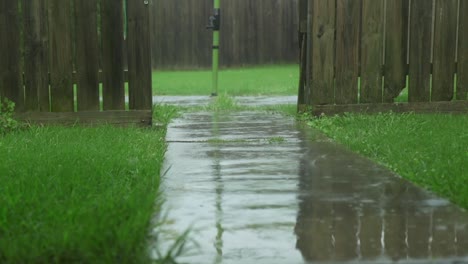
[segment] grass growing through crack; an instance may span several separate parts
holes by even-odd
[[[199,110],[208,111],[220,112],[221,111],[241,111],[246,109],[246,108],[238,104],[236,100],[232,97],[229,96],[225,94],[222,94],[214,98],[212,98],[212,101],[206,106],[199,108]]]
[[[283,137],[278,136],[276,137],[272,137],[267,139],[269,144],[280,144],[286,142],[286,139]]]
[[[218,96],[210,99],[211,101],[207,105],[201,106],[188,107],[180,106],[171,106],[172,108],[177,109],[178,112],[193,112],[200,111],[223,112],[258,111],[273,113],[278,113],[283,114],[289,116],[297,116],[297,106],[292,104],[275,105],[261,106],[247,106],[239,104],[235,98],[226,94],[222,94]]]
[[[310,121],[309,125],[318,128],[334,139],[346,145],[351,149],[367,156],[389,167],[403,177],[446,197],[463,207],[468,208],[468,148],[468,115],[436,115],[396,114],[388,114],[368,115],[348,114],[344,116],[326,117]]]
[[[0,263],[144,263],[149,262],[147,251],[147,238],[150,221],[155,211],[160,175],[160,170],[166,147],[164,140],[165,129],[118,128],[109,126],[93,127],[80,127],[34,127],[0,136]],[[155,110],[155,119],[165,125],[178,111],[169,106],[158,106]]]

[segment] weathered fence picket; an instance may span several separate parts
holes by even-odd
[[[21,71],[20,42],[20,28],[18,15],[18,3],[14,1],[0,1],[0,59],[0,97],[5,97],[16,102],[17,108],[22,110],[24,102],[21,98],[23,98],[21,78],[22,69]]]
[[[309,31],[311,43],[311,61],[310,65],[311,75],[310,87],[317,87],[317,89],[311,89],[309,94],[310,98],[308,101],[314,104],[326,104],[333,103],[334,92],[333,88],[334,84],[335,36],[335,1],[319,0],[311,1],[309,0],[309,5],[311,5],[312,29]]]
[[[298,17],[299,25],[299,33],[298,38],[300,53],[300,68],[304,70],[307,66],[307,28],[309,8],[308,4],[308,0],[299,0],[298,6],[298,10],[299,18]],[[306,97],[309,97],[305,95],[306,82],[307,78],[306,73],[308,71],[300,71],[299,80],[298,105],[302,105],[306,104]]]
[[[388,103],[393,101],[394,98],[399,95],[406,85],[407,65],[407,52],[408,36],[409,0],[385,0],[385,12],[382,17],[385,17],[385,34],[384,69],[384,78],[383,101]]]
[[[426,111],[432,107],[436,110],[441,108],[434,102],[448,102],[455,98],[466,102],[453,103],[454,111],[468,111],[467,97],[468,43],[467,17],[463,15],[468,12],[468,0],[338,0],[334,1],[308,0],[310,19],[306,21],[304,11],[299,11],[299,39],[307,39],[306,43],[301,45],[301,80],[299,86],[299,104],[311,105],[317,113],[323,110],[334,112],[330,106],[355,105],[357,110],[383,109],[383,105],[389,109]],[[420,102],[429,104],[395,108],[390,105],[407,85],[409,79],[408,92],[408,103]],[[304,23],[308,24],[306,32],[302,32]],[[344,111],[353,107],[336,107]],[[359,103],[372,105],[358,107]],[[443,104],[444,112],[449,104]],[[298,5],[306,6],[304,1]]]
[[[36,111],[45,112],[50,111],[49,94],[49,90],[48,61],[49,57],[48,34],[48,22],[47,7],[44,0],[22,0],[24,19],[24,57],[28,59],[24,66],[24,70],[27,74],[24,75],[25,95],[25,111]]]
[[[455,70],[456,50],[457,22],[458,0],[436,0],[435,13],[435,18],[433,60],[432,90],[431,101],[451,101],[454,95],[454,80]]]
[[[76,36],[76,46],[77,100],[78,105],[77,106],[78,111],[94,111],[99,110],[99,78],[98,74],[99,70],[99,50],[97,24],[97,15],[98,7],[96,1],[75,1]]]
[[[468,16],[464,14],[468,11],[468,0],[460,0],[459,17],[459,22],[458,51],[457,66],[458,64],[457,73],[457,91],[456,98],[459,100],[468,100]]]
[[[101,0],[101,13],[102,47],[102,62],[103,84],[103,106],[104,110],[123,110],[125,106],[124,75],[123,71],[124,67],[124,62],[123,58],[124,54],[123,45],[123,36],[124,32],[123,25],[123,0]],[[143,1],[138,1],[142,4]]]
[[[50,86],[51,108],[52,112],[73,112],[74,110],[73,74],[73,64],[72,21],[71,17],[72,13],[71,6],[71,1],[55,0],[49,0],[49,15],[50,57],[49,63],[50,79]]]
[[[65,113],[60,115],[45,115],[41,120],[53,121],[54,117],[63,121],[67,114],[75,111],[96,113],[97,118],[92,122],[111,116],[97,113],[101,107],[100,97],[102,100],[102,110],[125,110],[125,79],[129,79],[129,110],[150,110],[142,113],[129,114],[112,111],[112,122],[116,123],[119,114],[125,119],[124,123],[128,123],[129,117],[139,118],[143,115],[148,116],[143,123],[147,124],[151,117],[152,99],[151,74],[151,57],[148,1],[125,0],[67,0],[25,0],[7,1],[0,1],[0,77],[0,97],[12,100],[16,105],[17,112],[36,112],[38,113],[20,116],[39,117],[41,112],[60,112]],[[70,115],[71,123],[83,115]],[[128,75],[125,71],[125,60],[128,60]],[[124,50],[124,41],[128,41],[127,53]],[[100,82],[104,87],[100,93]],[[127,9],[127,17],[123,14]],[[126,32],[123,25],[127,25]]]
[[[352,104],[358,102],[358,76],[359,56],[360,14],[360,1],[350,0],[337,0],[336,13],[336,39],[335,80],[335,102],[338,104]]]
[[[152,105],[152,97],[151,86],[152,88],[151,75],[152,71],[151,66],[151,58],[150,54],[151,48],[150,35],[146,33],[149,32],[149,11],[147,5],[148,1],[128,1],[127,9],[128,23],[128,38],[127,38],[129,77],[129,104],[131,109],[141,110],[146,109],[151,109]]]
[[[409,101],[414,102],[430,102],[431,57],[431,51],[432,47],[431,43],[432,35],[432,11],[433,5],[432,1],[422,0],[411,0],[411,7],[410,39],[409,60],[409,88]]]
[[[383,57],[384,21],[381,19],[384,15],[383,0],[362,0],[362,24],[361,63],[361,79],[360,102],[363,103],[375,103],[382,102],[382,92],[377,87],[382,87],[382,75],[381,71],[383,63]]]

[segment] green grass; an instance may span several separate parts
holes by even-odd
[[[283,65],[281,66],[266,66],[249,68],[229,69],[221,70],[219,74],[219,94],[225,94],[233,96],[252,95],[297,95],[299,68],[297,65]],[[153,72],[153,90],[155,95],[208,95],[212,93],[211,78],[211,71],[207,70],[202,70],[198,71],[157,71]]]
[[[211,98],[211,101],[207,105],[201,106],[193,106],[189,107],[181,106],[169,106],[175,111],[179,113],[184,112],[210,111],[215,112],[228,112],[251,111],[261,111],[273,113],[278,113],[290,116],[297,117],[297,106],[293,104],[274,105],[258,106],[250,106],[240,105],[234,97],[224,94],[220,94],[219,96]]]
[[[103,126],[90,128],[80,127],[34,127],[0,136],[0,263],[144,263],[148,261],[146,245],[150,220],[157,209],[156,205],[161,166],[166,146],[164,140],[165,130],[130,128],[120,128]],[[174,112],[160,106],[156,119],[168,121]]]
[[[468,115],[428,115],[406,114],[391,114],[366,115],[350,114],[344,116],[326,117],[310,121],[309,125],[318,128],[337,141],[346,145],[352,150],[360,153],[390,168],[400,175],[443,196],[447,197],[464,208],[468,207]]]

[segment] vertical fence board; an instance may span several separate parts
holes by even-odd
[[[307,79],[306,69],[307,71],[307,51],[306,47],[307,43],[306,34],[301,34],[301,43],[300,54],[299,79],[298,100],[298,104],[301,105],[305,104],[306,102],[305,98],[307,86],[306,77]]]
[[[458,54],[457,85],[457,100],[468,100],[468,16],[466,15],[468,12],[468,0],[460,0],[460,14],[459,31]]]
[[[298,105],[302,105],[306,103],[305,96],[306,83],[307,58],[307,38],[308,16],[308,0],[299,0],[298,9],[299,20],[298,29],[298,36],[300,48],[299,60],[300,62],[299,86],[298,93]]]
[[[383,0],[362,0],[362,26],[361,49],[361,79],[360,102],[363,103],[377,103],[382,102],[382,75],[381,73],[383,53]]]
[[[312,41],[311,52],[308,56],[311,56],[311,63],[310,98],[308,101],[314,104],[328,104],[333,103],[334,93],[334,68],[335,28],[335,1],[321,0],[314,0],[312,10],[312,27],[310,39]]]
[[[336,63],[335,61],[336,72],[335,102],[338,104],[352,104],[358,102],[358,74],[359,52],[359,35],[360,13],[360,5],[361,1],[347,0],[337,0],[336,25]]]
[[[76,60],[77,82],[77,89],[78,111],[84,111],[99,110],[99,98],[98,59],[99,53],[98,48],[97,15],[97,0],[75,0],[76,24]]]
[[[432,101],[449,101],[453,99],[454,91],[454,86],[456,39],[458,0],[436,0],[436,9],[434,37],[433,68],[432,97]]]
[[[386,0],[386,25],[385,48],[385,69],[384,73],[385,79],[384,83],[383,100],[385,102],[393,102],[395,97],[397,97],[406,85],[407,66],[408,23],[409,11],[409,0]]]
[[[73,64],[71,30],[71,1],[55,0],[49,0],[49,27],[50,49],[50,86],[51,108],[52,112],[70,112],[74,111],[73,84],[72,76]]]
[[[220,61],[220,65],[227,65],[229,61],[232,61],[232,52],[230,52],[233,47],[232,34],[228,34],[233,31],[232,30],[234,26],[235,21],[234,21],[232,16],[232,12],[228,12],[224,10],[230,10],[235,3],[235,1],[221,1],[221,13],[222,11],[221,18],[222,22],[221,22],[220,41],[220,55],[219,59]],[[207,66],[211,65],[211,62],[204,64]],[[211,59],[211,56],[208,57]],[[211,13],[214,11],[210,11]]]
[[[15,103],[18,111],[23,105],[21,72],[22,72],[20,60],[20,35],[18,1],[5,0],[0,2],[0,83],[0,99],[7,98]]]
[[[244,46],[246,57],[248,58],[246,62],[252,65],[255,61],[258,48],[258,43],[256,42],[256,38],[258,34],[260,31],[257,26],[258,25],[258,21],[256,18],[256,14],[255,16],[256,11],[253,0],[248,3],[246,3],[247,7],[246,13],[250,14],[244,22],[251,26],[249,26],[250,30],[248,30],[246,36],[245,43],[249,43],[254,44],[250,47]]]
[[[277,16],[274,20],[273,27],[269,27],[269,36],[274,36],[267,41],[278,44],[275,47],[277,52],[273,52],[270,61],[267,61],[267,63],[271,63],[280,62],[283,55],[287,52],[288,44],[286,43],[283,44],[283,40],[284,40],[288,29],[290,30],[294,23],[290,23],[286,29],[286,22],[285,24],[287,18],[285,13],[290,12],[287,2],[283,4],[281,4],[285,1],[279,0],[275,0],[273,6],[274,10],[277,10]],[[255,15],[255,7],[253,4],[252,9],[252,14]],[[276,35],[275,33],[278,29],[279,31]]]
[[[192,31],[193,41],[191,47],[191,65],[203,65],[203,60],[199,57],[211,58],[211,54],[212,50],[210,48],[212,44],[212,32],[206,29],[206,25],[208,24],[208,17],[212,12],[213,6],[213,2],[199,1],[193,1],[192,8],[196,10],[198,9],[201,16],[193,15],[192,27]],[[152,41],[152,52],[154,46]]]
[[[429,102],[430,98],[431,51],[432,27],[432,12],[433,2],[426,0],[411,0],[410,50],[409,53],[410,57],[409,80],[409,96],[408,100],[411,102]]]
[[[49,95],[48,58],[49,54],[48,49],[47,14],[47,9],[46,0],[23,0],[24,28],[24,53],[26,62],[24,67],[25,77],[25,111],[50,111]]]
[[[299,24],[298,31],[301,33],[307,33],[307,29],[308,7],[308,0],[299,0],[298,7]]]
[[[255,42],[256,42],[256,49],[258,60],[262,62],[266,61],[267,54],[264,50],[266,41],[263,35],[261,30],[263,29],[265,22],[264,16],[255,16],[256,19],[257,31]],[[257,7],[259,10],[263,10],[265,2],[261,1],[256,1]]]
[[[128,49],[129,71],[129,97],[130,109],[142,110],[151,109],[152,107],[151,58],[151,49],[149,23],[149,6],[142,1],[130,0],[127,3],[128,27]]]
[[[104,110],[123,110],[125,106],[124,75],[123,44],[123,5],[122,0],[101,0],[101,15],[102,57],[103,103]],[[131,2],[136,0],[127,0]]]

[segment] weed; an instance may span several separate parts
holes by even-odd
[[[272,137],[267,139],[268,143],[271,144],[278,144],[283,143],[287,140],[283,137],[277,136],[279,137]]]
[[[182,111],[182,108],[178,106],[161,104],[158,104],[153,106],[153,120],[158,123],[165,125],[169,124],[171,120],[179,116],[180,116],[180,112]]]
[[[200,110],[207,111],[213,111],[217,112],[224,111],[234,111],[245,110],[245,107],[242,106],[237,103],[234,98],[229,96],[225,94],[222,94],[218,96],[211,99],[213,100],[206,106],[201,108]]]
[[[19,124],[13,117],[15,106],[14,102],[11,101],[5,98],[4,98],[2,102],[0,99],[0,135],[8,133],[16,130],[19,128]]]

